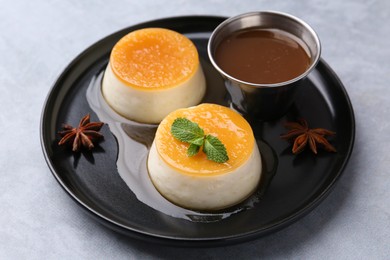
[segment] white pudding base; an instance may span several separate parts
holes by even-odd
[[[234,205],[244,200],[254,192],[258,185],[261,175],[262,164],[259,150],[255,142],[252,154],[244,164],[230,172],[213,175],[193,175],[179,172],[165,163],[158,153],[154,141],[149,153],[148,164],[148,168],[150,177],[157,190],[168,200],[180,206],[191,209],[198,210],[217,210]]]
[[[146,123],[159,123],[167,115],[171,112],[177,109],[196,105],[200,103],[205,93],[206,87],[205,78],[200,63],[197,70],[191,78],[184,82],[173,87],[161,89],[145,89],[125,85],[122,81],[118,79],[112,70],[111,65],[108,63],[104,76],[102,86],[102,90],[104,98],[111,108],[121,115],[131,120]]]

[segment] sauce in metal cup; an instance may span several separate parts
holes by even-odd
[[[227,19],[216,28],[209,39],[208,48],[209,57],[214,67],[218,70],[225,80],[225,84],[231,98],[231,106],[244,115],[253,116],[261,120],[272,120],[280,117],[287,112],[294,100],[294,96],[305,78],[316,65],[320,59],[321,47],[318,36],[311,27],[301,20],[293,16],[278,12],[265,11],[263,12],[254,12],[243,14]]]

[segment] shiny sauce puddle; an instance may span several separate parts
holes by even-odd
[[[260,183],[258,189],[246,200],[239,204],[223,210],[212,212],[200,212],[180,207],[170,202],[161,195],[154,186],[149,176],[147,168],[147,160],[149,151],[158,125],[152,124],[145,124],[131,121],[119,115],[109,107],[102,96],[101,85],[104,70],[99,73],[92,78],[87,90],[86,97],[90,107],[95,112],[99,119],[108,125],[112,134],[116,137],[118,148],[118,154],[116,163],[118,172],[120,176],[126,184],[135,195],[139,201],[158,211],[170,216],[196,222],[213,222],[221,220],[238,213],[253,208],[260,200],[276,171],[277,158],[270,147],[262,141],[257,140],[260,151],[262,155],[262,174]],[[214,94],[210,89],[205,98],[208,103],[207,96],[218,96],[218,88],[214,88]]]

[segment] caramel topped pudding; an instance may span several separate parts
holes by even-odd
[[[154,185],[163,196],[172,202],[183,207],[198,210],[217,210],[237,204],[247,198],[256,188],[259,182],[261,173],[261,157],[250,125],[242,116],[229,108],[213,104],[202,104],[197,106],[177,110],[171,113],[162,121],[157,130],[156,135],[149,154],[148,167],[150,176]],[[218,138],[225,146],[229,159],[223,163],[218,163],[207,158],[206,154],[202,152],[202,146],[196,155],[189,157],[187,153],[189,144],[177,140],[171,133],[171,126],[176,118],[185,118],[199,125],[204,131],[206,135],[212,135]]]
[[[103,96],[112,109],[121,115],[131,120],[147,123],[158,123],[169,113],[177,109],[198,104],[201,100],[205,92],[205,80],[195,45],[183,35],[167,29],[157,28],[147,28],[131,32],[118,41],[112,50],[107,68],[104,76],[102,88]]]

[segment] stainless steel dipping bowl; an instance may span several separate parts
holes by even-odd
[[[260,120],[274,120],[284,115],[293,103],[295,94],[300,88],[302,82],[313,69],[319,61],[321,52],[321,46],[319,38],[314,30],[306,23],[300,19],[291,15],[284,13],[272,11],[261,11],[246,13],[232,17],[221,23],[213,32],[208,43],[208,54],[211,62],[225,80],[225,85],[230,95],[231,107],[246,116],[253,116]],[[296,36],[302,43],[310,58],[310,65],[304,73],[290,80],[273,84],[262,84],[243,81],[230,75],[223,70],[215,60],[215,52],[222,40],[238,31],[252,29],[278,29]]]

